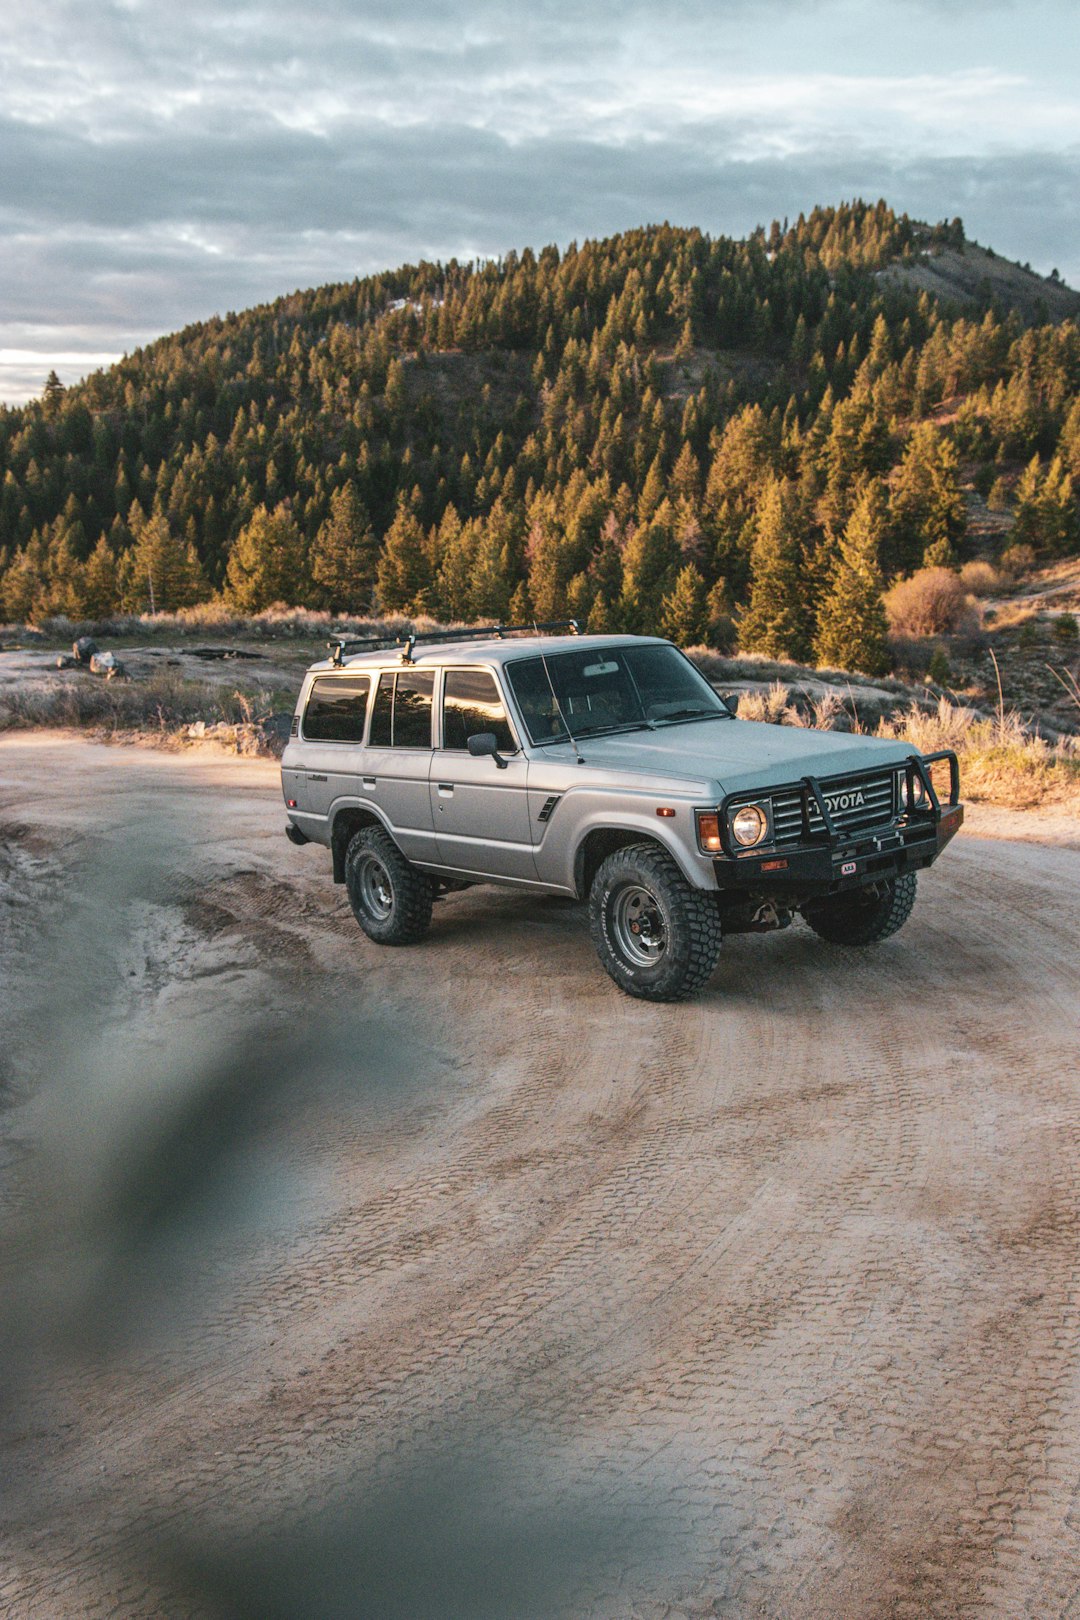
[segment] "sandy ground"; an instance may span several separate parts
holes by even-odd
[[[409,951],[380,951],[362,939],[322,852],[285,842],[275,765],[202,753],[172,755],[41,733],[0,740],[1,934],[10,991],[18,993],[41,922],[61,909],[64,887],[132,815],[168,813],[185,838],[166,901],[134,928],[116,1016],[152,1011],[165,1021],[351,1005],[406,1033],[429,1078],[393,1128],[361,1129],[345,1103],[322,1105],[293,1130],[291,1167],[300,1186],[287,1226],[245,1252],[227,1302],[208,1314],[201,1357],[182,1374],[155,1353],[73,1381],[42,1419],[5,1436],[8,1480],[37,1480],[50,1505],[16,1490],[4,1504],[0,1613],[39,1618],[177,1613],[143,1579],[116,1573],[115,1548],[147,1512],[213,1504],[242,1522],[319,1493],[344,1465],[365,1479],[432,1426],[468,1419],[511,1450],[527,1430],[555,1486],[646,1505],[651,1534],[600,1573],[574,1612],[608,1616],[1059,1616],[1080,1614],[1080,1076],[1077,1063],[1080,836],[1069,818],[982,812],[931,873],[904,932],[872,952],[826,947],[805,930],[731,940],[706,994],[687,1007],[646,1007],[621,996],[597,967],[583,909],[480,888],[439,903],[429,941]]]

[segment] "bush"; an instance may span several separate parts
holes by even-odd
[[[1028,573],[1035,568],[1037,561],[1034,549],[1029,544],[1014,544],[1003,550],[1000,559],[1000,566],[1011,578],[1015,579]]]
[[[982,464],[977,470],[975,476],[975,487],[977,491],[983,498],[987,499],[994,487],[995,483],[999,481],[995,476],[995,472],[992,464],[987,462]]]
[[[1039,645],[1040,640],[1039,627],[1037,622],[1033,617],[1025,621],[1021,627],[1018,639],[1018,644],[1022,649],[1029,650]]]
[[[934,636],[971,633],[978,628],[979,616],[958,575],[945,568],[920,569],[909,578],[899,581],[885,595],[885,607],[891,629],[899,635]]]
[[[1064,612],[1058,616],[1054,622],[1052,632],[1055,639],[1066,644],[1075,643],[1080,635],[1080,629],[1075,615],[1069,612]]]
[[[952,674],[948,658],[944,648],[936,647],[930,659],[927,671],[928,679],[939,686],[946,686],[951,682]]]
[[[957,751],[965,799],[995,802],[1018,808],[1034,808],[1047,803],[1075,804],[1080,801],[1080,748],[1075,739],[1064,739],[1053,745],[1030,732],[1018,712],[1004,708],[992,717],[959,706],[942,697],[935,712],[929,714],[916,706],[880,726],[878,735],[901,738],[926,754],[948,748]]]
[[[970,594],[978,598],[995,594],[1001,590],[1004,582],[1000,573],[988,562],[981,560],[975,560],[964,564],[960,571],[959,577],[962,585]]]

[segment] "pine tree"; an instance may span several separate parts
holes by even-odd
[[[707,633],[707,594],[704,580],[699,570],[692,564],[687,564],[678,572],[673,589],[662,599],[660,621],[663,633],[678,644],[684,646],[702,645],[705,641]]]
[[[496,502],[481,525],[474,558],[471,591],[470,616],[478,621],[507,622],[510,609],[510,598],[520,571],[522,544],[519,521],[500,497]]]
[[[919,424],[911,434],[891,492],[891,532],[886,541],[886,562],[890,568],[908,573],[923,564],[926,548],[942,540],[953,546],[962,538],[966,527],[966,507],[959,481],[959,464],[955,445],[929,422]]]
[[[119,579],[116,559],[104,535],[99,538],[94,550],[83,566],[81,580],[82,610],[85,617],[92,620],[104,619],[115,613],[119,605]]]
[[[257,613],[277,604],[299,605],[302,593],[303,569],[303,544],[300,532],[288,505],[281,504],[271,512],[263,505],[257,506],[250,520],[239,533],[230,553],[226,572],[225,593],[230,603],[243,612]]]
[[[433,583],[425,533],[411,505],[403,498],[399,503],[393,522],[385,537],[377,569],[377,593],[380,610],[385,613],[421,611],[420,604]]]
[[[364,613],[370,611],[378,560],[378,543],[365,508],[360,500],[354,483],[350,481],[334,492],[331,499],[329,515],[319,528],[311,549],[310,560],[312,577],[324,591],[325,605],[337,613]]]
[[[1044,474],[1040,458],[1036,453],[1021,476],[1016,489],[1016,522],[1011,538],[1012,544],[1029,544],[1039,553],[1050,556],[1065,555],[1080,542],[1080,516],[1074,496],[1072,479],[1059,456],[1054,457]]]
[[[887,523],[885,495],[878,480],[864,484],[839,544],[828,592],[820,605],[813,653],[818,664],[859,671],[869,675],[881,675],[890,668],[890,660],[886,638],[887,622],[882,599],[883,585],[879,557]]]
[[[670,502],[664,500],[650,523],[638,526],[628,539],[623,554],[623,586],[618,611],[622,626],[632,633],[646,634],[655,633],[659,626],[662,597],[673,586],[681,559],[674,531],[674,513]]]
[[[49,419],[55,419],[58,415],[66,395],[66,390],[54,368],[49,373],[44,386],[42,397],[42,403],[45,416]]]
[[[36,605],[41,599],[44,589],[44,581],[42,571],[29,546],[15,554],[0,583],[0,607],[5,621],[11,623],[30,623],[34,617]]]
[[[449,505],[439,527],[437,545],[440,562],[433,610],[437,615],[460,621],[470,619],[473,611],[475,559],[480,537],[480,527],[476,520],[462,523],[454,507]]]
[[[738,629],[740,649],[779,659],[805,660],[809,651],[809,630],[800,546],[795,527],[793,494],[775,477],[766,486],[756,514],[756,534],[750,556],[751,583],[749,605],[741,617]]]
[[[118,585],[123,606],[131,612],[172,612],[205,598],[210,592],[194,549],[173,535],[165,512],[156,507],[149,518],[143,517],[140,507],[134,506],[132,527],[133,545],[120,564]]]

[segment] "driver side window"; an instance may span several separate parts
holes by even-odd
[[[490,731],[497,736],[499,752],[513,753],[517,747],[495,679],[489,671],[476,669],[449,669],[445,673],[443,707],[443,749],[466,752],[469,736]]]

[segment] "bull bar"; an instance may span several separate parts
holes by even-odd
[[[756,793],[744,791],[728,794],[718,806],[718,828],[723,855],[713,861],[719,887],[821,894],[855,887],[930,865],[963,824],[958,759],[951,749],[927,755],[914,754],[880,770],[906,773],[907,807],[901,815],[867,828],[838,828],[830,812],[820,780],[813,775]],[[767,840],[748,849],[734,844],[730,834],[730,814],[741,805],[798,792],[802,819],[799,842],[780,846]],[[930,766],[944,762],[949,768],[948,803],[944,806],[934,786]],[[827,779],[829,794],[866,780],[870,773],[864,769]],[[925,795],[922,805],[915,805],[915,782],[921,783]],[[815,808],[822,824],[816,830],[811,823],[811,807]]]

